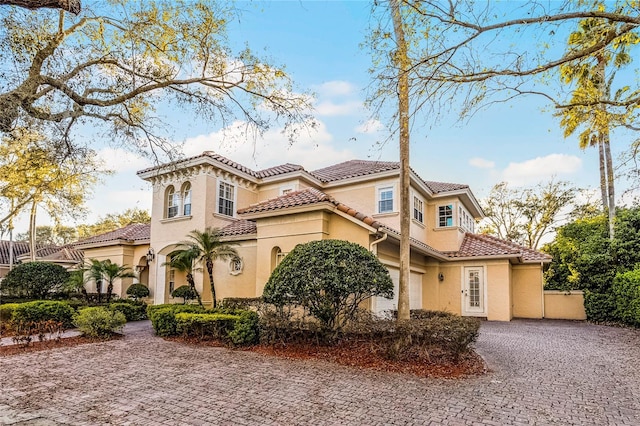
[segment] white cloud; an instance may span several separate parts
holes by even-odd
[[[503,179],[513,185],[525,185],[532,184],[549,179],[553,176],[570,175],[580,170],[582,166],[582,160],[576,156],[564,154],[551,154],[544,157],[539,157],[518,163],[510,163],[503,173]]]
[[[329,101],[319,102],[315,107],[315,109],[318,115],[323,116],[335,116],[354,115],[360,113],[363,109],[363,103],[360,101],[350,101],[343,103],[336,103]]]
[[[356,87],[352,83],[345,81],[336,80],[332,81],[326,82],[318,86],[318,93],[322,96],[330,97],[335,96],[345,96],[353,94],[356,90]]]
[[[478,157],[477,157],[470,159],[468,163],[472,166],[477,168],[486,169],[491,169],[495,167],[495,162]]]
[[[333,137],[328,131],[324,123],[319,122],[315,129],[301,129],[297,140],[291,144],[279,129],[270,130],[261,137],[253,134],[251,128],[240,122],[235,122],[230,126],[217,132],[206,135],[201,135],[186,140],[183,149],[185,155],[190,156],[197,155],[207,150],[216,152],[254,170],[259,170],[288,162],[302,165],[308,171],[357,157],[350,149],[337,148],[332,145]]]
[[[148,167],[151,165],[150,161],[131,152],[120,148],[104,148],[97,152],[98,158],[103,161],[106,168],[115,172],[118,173],[122,172],[135,171]]]
[[[366,134],[374,134],[384,130],[384,126],[379,120],[371,119],[358,126],[354,129],[357,133]]]

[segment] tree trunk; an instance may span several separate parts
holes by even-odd
[[[612,241],[615,236],[615,211],[616,207],[615,202],[615,185],[609,138],[609,133],[607,129],[603,135],[603,141],[606,165],[607,173],[607,194],[608,198],[607,202],[608,214],[609,236]]]
[[[109,303],[111,299],[113,292],[113,282],[110,280],[108,284],[106,296],[107,300],[107,303]]]
[[[599,161],[600,175],[600,185],[601,193],[602,207],[605,211],[608,207],[607,182],[606,164],[604,146],[602,139],[598,138]]]
[[[409,62],[401,12],[398,0],[391,0],[390,5],[397,46],[395,54],[395,59],[398,71],[399,142],[400,160],[400,267],[398,304],[398,321],[410,320],[409,282],[410,276],[410,192],[410,157],[409,112],[409,83],[408,76]]]
[[[33,201],[30,213],[29,235],[30,247],[30,261],[33,262],[36,260],[36,224],[37,202]]]
[[[199,305],[203,307],[202,301],[200,295],[196,289],[195,285],[195,281],[192,274],[189,272],[186,277],[189,284],[193,292],[196,296]]]
[[[601,144],[604,155],[604,164],[606,172],[606,191],[601,189],[602,193],[606,193],[606,200],[604,204],[608,214],[609,236],[610,240],[613,240],[615,236],[614,224],[615,218],[615,186],[609,136],[609,123],[605,104],[601,103],[596,107],[600,110],[603,117],[607,117],[607,121],[598,131],[599,144]],[[600,100],[605,100],[610,98],[610,89],[607,87],[605,70],[606,60],[603,53],[600,53],[596,56],[598,61],[596,71]]]
[[[41,8],[50,8],[68,11],[77,15],[81,10],[81,0],[0,0],[0,5],[13,5],[33,10]]]
[[[206,266],[209,278],[211,291],[213,300],[212,303],[212,307],[216,309],[217,303],[216,296],[216,292],[214,283],[213,272],[213,263],[211,259],[206,259]]]

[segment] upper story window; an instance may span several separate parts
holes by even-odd
[[[378,213],[384,213],[393,212],[393,187],[383,187],[378,189]]]
[[[459,207],[459,226],[468,232],[474,233],[475,222],[473,218],[463,207]]]
[[[174,186],[170,185],[166,191],[166,217],[171,218],[177,216],[179,211],[179,194],[175,190]]]
[[[453,204],[441,206],[438,207],[438,227],[447,227],[454,226],[453,217]]]
[[[423,223],[424,214],[423,205],[423,201],[417,197],[414,197],[413,214],[413,218],[418,221],[418,222]]]
[[[233,216],[234,212],[234,207],[235,187],[228,183],[224,182],[220,182],[219,186],[218,203],[218,213],[224,215],[229,216]]]
[[[187,181],[183,186],[182,191],[183,211],[183,215],[187,216],[191,215],[191,195],[192,193],[191,188],[191,184]]]

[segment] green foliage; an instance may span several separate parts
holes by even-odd
[[[186,337],[194,337],[198,339],[210,339],[219,340],[223,342],[227,342],[229,333],[233,328],[235,323],[240,317],[235,315],[216,313],[178,313],[175,315],[176,323],[176,332]]]
[[[620,274],[615,278],[612,290],[612,294],[615,301],[615,317],[624,323],[636,327],[640,327],[640,268]]]
[[[584,303],[586,315],[588,320],[594,322],[606,322],[615,321],[616,304],[615,297],[610,293],[598,293],[587,290],[584,291]]]
[[[137,283],[127,287],[126,294],[135,300],[141,299],[149,296],[150,292],[148,287],[143,284]]]
[[[237,320],[235,320],[233,329],[228,333],[228,337],[233,345],[238,346],[248,345],[258,342],[258,330],[259,317],[257,313],[252,311],[245,311],[240,313]]]
[[[6,330],[10,328],[10,324],[14,310],[20,305],[17,303],[8,303],[0,305],[0,335],[2,335]]]
[[[79,225],[77,229],[78,234],[81,239],[113,231],[131,224],[136,223],[147,224],[151,222],[151,217],[148,211],[137,208],[130,208],[121,213],[112,213],[100,218],[96,223]]]
[[[186,301],[196,299],[197,296],[195,291],[188,285],[184,285],[176,288],[171,294],[172,297],[177,298],[183,298],[183,304],[186,304]]]
[[[88,307],[79,311],[74,320],[76,327],[84,334],[90,337],[101,338],[107,338],[121,330],[126,322],[125,315],[120,311],[107,309],[103,307]]]
[[[44,321],[26,321],[12,322],[11,327],[14,334],[12,339],[15,344],[27,347],[33,341],[33,336],[37,336],[39,341],[43,341],[51,339],[60,339],[65,329],[65,327],[63,323],[53,320],[46,320]]]
[[[618,209],[616,213],[616,217],[615,238],[612,244],[616,259],[617,271],[622,272],[634,269],[640,262],[640,207],[630,208]]]
[[[147,319],[146,311],[147,305],[141,302],[137,303],[127,303],[123,301],[121,302],[114,302],[109,305],[109,309],[118,311],[124,314],[127,321],[138,321]]]
[[[263,297],[266,302],[281,307],[285,305],[297,305],[303,307],[325,327],[330,330],[338,330],[355,315],[361,303],[372,296],[377,296],[389,298],[393,297],[393,284],[387,270],[373,254],[358,244],[337,240],[322,240],[297,245],[283,260],[273,272],[264,289]]]
[[[147,314],[157,335],[163,337],[173,336],[177,334],[177,325],[175,315],[182,312],[189,313],[203,313],[205,310],[201,305],[177,305],[169,304],[167,305],[152,305],[147,308]]]
[[[29,262],[17,266],[8,273],[1,282],[0,287],[1,293],[21,297],[25,297],[33,299],[44,299],[49,297],[51,292],[59,292],[63,290],[65,284],[69,278],[69,273],[62,267],[58,265],[46,262]]]
[[[75,311],[67,302],[61,301],[35,301],[31,302],[23,303],[13,309],[12,323],[34,323],[51,320],[62,323],[65,327],[70,328],[73,324],[73,318]]]

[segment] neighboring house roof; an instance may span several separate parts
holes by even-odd
[[[13,241],[13,261],[16,263],[17,257],[30,252],[29,246],[29,242]],[[0,264],[8,265],[10,261],[10,248],[11,244],[10,241],[0,240]]]
[[[524,262],[550,262],[552,258],[548,255],[512,242],[506,241],[493,236],[467,233],[464,238],[459,250],[456,252],[448,252],[447,255],[451,258],[486,257],[491,256],[509,256],[509,255],[521,257]]]
[[[119,229],[102,234],[86,238],[73,244],[76,247],[90,245],[123,242],[133,243],[140,242],[140,243],[148,241],[150,238],[150,224],[133,223]]]
[[[232,236],[249,235],[257,233],[256,222],[242,219],[239,219],[224,227],[220,231],[220,235],[224,237]]]
[[[70,245],[59,247],[53,252],[49,254],[44,256],[38,257],[38,261],[42,261],[56,263],[71,263],[75,264],[79,263],[83,263],[84,259],[83,251],[76,249]]]
[[[69,245],[64,246],[48,245],[36,245],[36,259],[39,261],[46,261],[54,263],[79,263],[83,261],[83,255],[81,251],[75,249]],[[15,265],[20,261],[28,260],[30,254],[29,243],[21,241],[13,241],[13,261]],[[10,260],[9,251],[10,241],[0,241],[0,264],[8,265]]]

